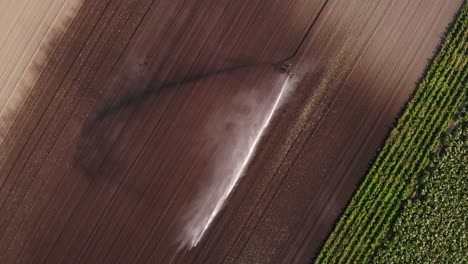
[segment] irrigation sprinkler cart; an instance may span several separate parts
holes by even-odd
[[[291,63],[281,62],[276,65],[276,70],[280,71],[279,72],[287,74],[290,79],[291,77],[292,79],[293,75],[291,71]]]

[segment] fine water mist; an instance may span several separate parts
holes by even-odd
[[[265,96],[264,91],[257,91],[253,89],[247,92],[241,92],[219,111],[212,114],[204,131],[213,143],[217,145],[217,151],[212,169],[209,173],[211,178],[206,186],[201,186],[197,198],[189,204],[183,228],[178,238],[179,248],[191,248],[197,245],[221,209],[248,167],[262,138],[275,113],[280,107],[291,90],[293,80],[285,75],[279,75],[278,86],[271,88],[271,95]]]

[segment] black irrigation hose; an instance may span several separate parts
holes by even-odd
[[[290,60],[297,56],[297,55],[305,42],[307,38],[311,32],[322,13],[329,1],[330,0],[325,0],[324,4],[323,4],[314,20],[313,21],[309,28],[302,39],[298,45],[298,46],[292,55],[291,55],[285,59],[280,62],[285,62]]]
[[[225,73],[233,72],[238,70],[261,65],[271,65],[280,71],[284,73],[290,74],[288,61],[296,57],[322,13],[329,1],[330,0],[325,0],[317,15],[301,40],[297,47],[291,55],[276,63],[266,62],[240,65],[233,67],[196,75],[180,80],[172,81],[164,83],[150,84],[142,91],[136,94],[131,94],[114,104],[107,107],[98,112],[93,121],[83,131],[88,131],[98,123],[107,117],[122,109],[126,108],[133,104],[140,103],[146,100],[151,96],[165,89],[188,83],[194,82],[214,76]]]

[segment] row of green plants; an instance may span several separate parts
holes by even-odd
[[[439,143],[440,136],[447,128],[457,110],[466,98],[467,89],[466,85],[468,71],[467,58],[468,44],[467,40],[468,16],[468,4],[464,3],[457,18],[424,78],[419,85],[414,95],[375,160],[369,171],[324,245],[316,260],[317,263],[368,263],[375,255],[375,251],[387,234],[406,200],[412,195],[418,183],[418,178],[425,170],[429,164],[429,157]]]
[[[468,106],[464,104],[461,112],[453,125],[455,129],[443,137],[443,143],[439,154],[434,157],[429,170],[424,173],[421,179],[421,186],[417,196],[407,200],[403,210],[395,222],[388,236],[376,252],[376,256],[373,260],[374,263],[468,263],[468,133]]]

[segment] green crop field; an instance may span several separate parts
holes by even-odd
[[[464,3],[455,22],[447,34],[440,50],[433,60],[429,69],[385,143],[358,189],[317,256],[316,263],[440,263],[468,263],[467,231],[468,216],[467,189],[468,180],[467,169],[467,108],[468,16],[468,4]]]
[[[441,263],[468,263],[468,233],[467,229],[468,221],[468,120],[467,108],[466,104],[455,124],[454,131],[444,136],[440,154],[434,157],[430,169],[422,175],[421,187],[418,197],[406,201],[402,212],[398,217],[392,229],[389,237],[383,241],[382,246],[377,251],[373,263],[426,263],[430,262]]]

